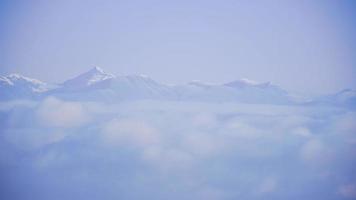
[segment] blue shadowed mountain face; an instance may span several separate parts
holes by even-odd
[[[278,200],[293,199],[317,200],[356,199],[356,178],[355,174],[356,154],[356,130],[355,91],[345,90],[336,94],[309,99],[299,98],[270,83],[258,83],[245,79],[222,84],[211,84],[195,81],[182,85],[165,85],[142,75],[120,76],[109,74],[97,67],[60,84],[46,83],[19,75],[11,75],[0,78],[0,193],[1,199],[25,200],[30,199],[46,200],[59,199],[178,199],[217,199],[228,200],[243,199],[247,200],[268,199]]]

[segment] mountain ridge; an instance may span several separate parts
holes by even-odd
[[[12,74],[5,76],[0,76],[0,100],[8,100],[25,98],[32,99],[40,99],[49,96],[53,96],[69,100],[106,101],[113,102],[127,100],[156,99],[163,100],[223,102],[233,102],[265,104],[298,104],[298,101],[289,92],[270,82],[265,82],[261,83],[247,79],[240,79],[220,84],[212,84],[199,81],[192,81],[185,84],[175,85],[169,85],[158,82],[145,75],[125,75],[117,76],[106,72],[99,67],[94,67],[89,70],[65,81],[58,84],[52,84],[43,82],[39,80],[27,77],[17,74]],[[345,91],[329,95],[329,97],[320,97],[316,98],[311,101],[313,105],[320,103],[325,104],[341,105],[345,102],[352,105],[356,96],[356,92],[352,90],[343,90]],[[340,95],[346,93],[350,96],[343,95],[344,100],[340,101]],[[349,99],[353,100],[350,103]]]

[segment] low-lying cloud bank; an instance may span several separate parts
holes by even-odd
[[[3,199],[180,199],[309,199],[356,199],[356,177],[355,173],[356,155],[356,112],[338,108],[322,107],[284,106],[187,102],[151,101],[141,101],[112,104],[104,104],[89,102],[70,102],[50,97],[40,102],[7,102],[0,105],[1,128],[0,133],[0,193]]]

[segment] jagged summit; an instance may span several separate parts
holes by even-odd
[[[0,82],[2,85],[6,85],[19,88],[29,88],[34,91],[38,92],[46,90],[46,88],[47,84],[43,82],[36,79],[30,78],[19,74],[11,73],[13,74],[8,74],[10,75],[0,77]]]
[[[93,68],[88,71],[90,71],[94,73],[99,73],[106,74],[103,69],[97,66],[94,66]]]
[[[5,76],[0,76],[0,100],[21,99],[37,99],[44,98],[48,96],[54,96],[62,99],[84,101],[98,101],[115,102],[129,100],[160,99],[161,100],[219,102],[235,102],[265,104],[292,104],[297,102],[294,97],[281,88],[268,82],[261,83],[247,79],[241,79],[221,84],[213,84],[200,81],[192,81],[186,84],[178,85],[167,85],[156,81],[145,75],[124,75],[116,76],[106,72],[101,68],[96,66],[81,74],[60,84],[55,85],[44,83],[38,80],[26,77],[19,74],[12,74]],[[305,103],[313,104],[318,103],[342,106],[356,105],[356,95],[354,90],[344,90],[340,92],[313,100]]]
[[[104,70],[99,67],[96,66],[94,67],[88,71],[77,76],[62,83],[63,86],[66,87],[76,88],[80,88],[92,85],[98,83],[98,82],[110,79],[115,78],[115,76],[111,74],[104,72]]]
[[[11,74],[9,75],[0,77],[0,100],[5,99],[20,99],[33,98],[40,94],[49,90],[49,85],[40,81],[36,79],[30,78],[17,74]]]
[[[19,74],[13,73],[3,77],[0,77],[1,80],[5,81],[11,85],[15,85],[16,83],[20,83],[20,82],[24,83],[35,84],[44,84],[43,82],[36,79],[30,78]]]
[[[171,86],[164,84],[158,82],[145,75],[126,75],[118,76],[105,72],[102,68],[95,66],[85,72],[50,89],[38,96],[44,97],[49,95],[71,100],[100,100],[110,101],[151,99],[174,100],[205,101],[229,101],[261,103],[286,102],[290,102],[284,93],[270,85],[270,83],[259,83],[247,79],[243,79],[224,84],[211,84],[198,81],[192,81],[187,84]],[[39,91],[42,82],[15,74],[14,74],[0,79],[0,83],[5,87],[3,94],[7,93],[10,100],[13,94],[18,94],[23,93],[25,97],[28,93],[25,91]],[[15,81],[22,82],[18,80],[27,80],[24,82],[31,82],[30,86],[24,86],[21,90],[17,89],[11,89],[11,85]]]

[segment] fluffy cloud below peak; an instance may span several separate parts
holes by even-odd
[[[90,118],[84,107],[81,103],[77,102],[67,102],[57,99],[53,97],[49,97],[42,102],[39,106],[37,113],[37,117],[40,123],[45,126],[53,127],[66,128],[77,127],[83,125],[88,122]]]
[[[93,102],[73,102],[52,98],[24,105],[20,104],[6,104],[0,111],[0,116],[3,120],[0,135],[0,165],[1,173],[11,177],[0,183],[0,190],[11,182],[13,189],[28,184],[31,188],[24,188],[28,194],[42,195],[41,191],[58,191],[57,194],[50,193],[45,197],[35,199],[54,199],[54,195],[65,194],[78,195],[74,198],[99,199],[245,199],[293,199],[297,196],[307,199],[324,199],[325,195],[330,196],[329,200],[344,198],[354,199],[354,184],[342,185],[356,180],[353,174],[355,159],[355,146],[350,139],[355,138],[354,125],[354,114],[346,111],[311,107],[283,107],[265,105],[225,104],[186,102],[161,102],[153,101],[117,103],[107,105]]]
[[[129,119],[114,119],[104,125],[102,133],[104,139],[108,144],[121,146],[130,145],[142,147],[159,143],[160,140],[158,131],[146,122],[141,120]]]

